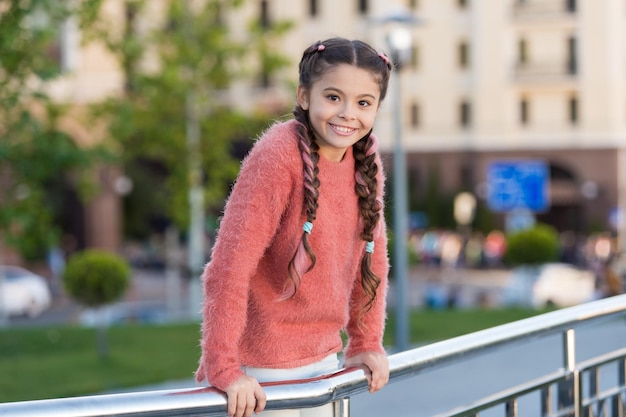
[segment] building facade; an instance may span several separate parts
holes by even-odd
[[[624,213],[626,209],[626,54],[624,49],[626,6],[622,0],[409,0],[392,3],[381,0],[358,0],[338,3],[328,0],[310,0],[295,4],[287,0],[267,0],[246,5],[248,16],[257,13],[266,20],[285,19],[295,22],[295,28],[281,46],[297,62],[300,52],[313,41],[336,35],[363,39],[389,52],[386,36],[390,28],[380,23],[381,18],[397,11],[398,7],[418,18],[420,23],[412,28],[413,56],[392,81],[401,83],[401,97],[387,96],[375,129],[383,142],[383,150],[391,154],[394,136],[393,100],[401,100],[402,147],[407,153],[410,200],[429,198],[425,192],[435,176],[441,195],[451,196],[463,190],[472,192],[485,207],[491,185],[486,174],[491,163],[502,161],[540,160],[549,168],[548,206],[534,216],[562,231],[570,230],[582,233],[608,229],[624,240]],[[506,223],[506,213],[495,213],[496,223],[503,227]],[[285,77],[295,77],[295,65]]]
[[[626,207],[626,65],[625,35],[626,5],[623,0],[409,0],[393,2],[386,0],[300,0],[247,0],[240,9],[224,11],[235,36],[243,36],[249,21],[257,18],[266,26],[278,21],[292,21],[293,29],[273,46],[292,59],[291,65],[269,79],[256,76],[234,84],[228,93],[230,102],[241,109],[288,108],[294,104],[298,61],[303,50],[312,42],[333,36],[363,39],[390,53],[386,38],[389,28],[380,19],[401,8],[417,17],[420,23],[412,28],[412,59],[399,70],[391,82],[400,83],[401,96],[387,95],[375,127],[390,166],[394,163],[391,155],[395,132],[392,100],[400,100],[402,145],[407,157],[411,200],[425,198],[428,185],[435,175],[441,195],[452,196],[461,191],[471,191],[484,206],[489,189],[487,169],[495,161],[542,160],[549,169],[549,206],[536,217],[561,229],[585,233],[595,229],[612,230],[623,237],[624,222],[620,220]],[[122,91],[124,81],[115,60],[97,45],[80,46],[78,30],[70,24],[67,29],[68,75],[51,87],[57,98],[80,106]],[[115,201],[120,198],[115,186],[119,172],[102,178],[110,183],[102,200],[87,209],[86,221],[90,245],[102,238],[112,246],[120,237],[105,237],[120,230]],[[107,0],[103,14],[113,22],[123,11],[123,0]],[[159,2],[149,2],[151,12],[143,21],[146,26],[159,20]],[[74,125],[76,136],[92,141],[93,133]],[[503,228],[505,215],[500,213],[494,215]],[[114,225],[103,225],[104,217]]]
[[[418,12],[424,20],[424,25],[414,31],[419,57],[418,67],[404,75],[405,113],[414,116],[405,118],[405,145],[416,193],[424,189],[432,161],[436,161],[442,189],[452,193],[466,187],[483,200],[489,187],[486,176],[488,165],[493,161],[535,159],[544,160],[550,171],[549,207],[537,217],[563,230],[586,232],[593,229],[617,230],[614,214],[623,203],[626,102],[624,93],[625,55],[623,50],[625,9],[624,2],[615,0],[589,1],[532,0],[518,1],[475,0],[442,2],[422,1]]]

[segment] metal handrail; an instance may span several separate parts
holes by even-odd
[[[538,388],[574,372],[575,362],[569,344],[574,342],[572,327],[602,319],[608,319],[626,312],[626,295],[620,295],[540,315],[398,353],[390,356],[390,384],[414,376],[427,369],[438,368],[456,361],[465,360],[474,355],[486,353],[502,346],[531,338],[561,333],[563,337],[563,370],[534,381]],[[223,394],[214,388],[194,388],[189,389],[166,390],[17,402],[0,404],[0,416],[22,417],[26,416],[53,417],[140,416],[224,416],[226,402]],[[335,402],[336,416],[347,416],[349,412],[349,397],[367,391],[367,380],[362,369],[350,368],[314,379],[263,384],[267,397],[267,409],[283,409],[306,408]],[[508,390],[476,402],[483,405],[501,403],[516,392]],[[528,383],[516,388],[518,394],[531,388]],[[465,411],[473,409],[469,406]]]

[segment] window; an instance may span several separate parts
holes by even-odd
[[[518,60],[519,64],[523,66],[524,65],[528,62],[528,48],[527,41],[524,39],[520,39],[518,43]]]
[[[569,100],[568,106],[569,114],[569,120],[572,125],[578,124],[577,123],[579,119],[579,111],[578,107],[579,107],[578,99],[576,96],[572,96]]]
[[[75,70],[79,67],[80,41],[79,25],[75,17],[71,17],[64,21],[61,28],[60,41],[60,65],[63,72]]]
[[[459,123],[461,127],[466,128],[470,126],[471,122],[471,107],[469,102],[465,100],[460,103],[459,110]]]
[[[358,0],[358,10],[360,14],[365,15],[368,13],[369,9],[369,7],[368,0]]]
[[[214,24],[217,26],[223,27],[225,25],[224,16],[224,9],[222,4],[217,2],[211,6],[213,8],[214,12]]]
[[[550,163],[549,167],[549,171],[550,179],[566,180],[571,181],[577,181],[576,176],[571,170],[564,166],[554,163]]]
[[[76,17],[71,17],[61,20],[56,17],[52,17],[45,12],[37,9],[33,14],[31,19],[27,20],[26,23],[32,31],[38,34],[46,32],[50,34],[46,45],[41,45],[44,49],[44,53],[42,58],[46,61],[46,65],[39,68],[38,75],[46,77],[72,71],[78,68],[80,60],[80,32],[78,23]]]
[[[419,66],[419,50],[418,46],[414,44],[412,48],[411,59],[411,67],[416,70]]]
[[[566,5],[567,11],[571,13],[575,13],[577,8],[576,0],[566,0]]]
[[[309,13],[310,17],[316,17],[318,14],[318,1],[316,0],[309,0]]]
[[[269,88],[271,85],[271,81],[269,73],[264,67],[261,71],[260,78],[260,83],[261,87],[265,88]]]
[[[464,189],[473,189],[475,182],[475,165],[473,156],[470,152],[470,154],[466,155],[465,160],[461,164],[459,170],[459,176],[458,183],[462,185]]]
[[[577,73],[577,39],[573,36],[568,38],[567,42],[568,54],[567,68],[568,74],[573,75]]]
[[[420,109],[418,104],[414,102],[411,106],[410,111],[410,119],[411,127],[416,128],[418,128],[420,124]]]
[[[262,0],[261,2],[260,17],[261,26],[266,29],[268,29],[271,25],[269,13],[269,5],[267,0]]]
[[[527,99],[526,98],[522,98],[519,103],[519,109],[520,123],[523,125],[527,125],[529,121],[529,103]]]
[[[467,43],[468,42],[462,41],[458,46],[458,62],[460,67],[463,68],[467,68],[469,65],[469,47]]]

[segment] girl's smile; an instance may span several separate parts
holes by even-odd
[[[374,76],[370,71],[347,64],[341,64],[326,70],[320,78],[313,83],[310,91],[300,86],[297,93],[298,103],[304,110],[308,110],[310,121],[319,148],[319,153],[328,160],[337,162],[341,161],[347,148],[353,145],[371,130],[380,104],[380,89],[379,84]]]
[[[339,134],[341,135],[343,134],[348,135],[352,134],[355,130],[355,129],[347,127],[331,124],[328,125]]]

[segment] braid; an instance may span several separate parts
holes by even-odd
[[[355,189],[358,196],[359,207],[363,223],[363,229],[360,236],[364,241],[369,242],[373,241],[375,231],[381,216],[382,204],[377,196],[378,184],[376,176],[378,172],[378,166],[376,162],[376,144],[370,133],[353,145],[355,161],[355,174],[356,182]],[[361,285],[368,298],[363,308],[363,314],[371,309],[376,299],[376,293],[381,281],[371,270],[371,262],[372,254],[366,251],[361,262]]]
[[[298,103],[293,111],[297,124],[298,147],[303,164],[304,209],[306,216],[302,236],[293,256],[288,265],[288,273],[292,288],[286,283],[281,299],[291,298],[297,291],[303,275],[314,267],[316,260],[315,255],[309,244],[308,239],[317,213],[320,182],[318,178],[319,147],[315,140],[308,113],[302,106],[299,95],[301,91],[310,93],[314,83],[321,79],[328,71],[339,65],[350,65],[370,72],[380,89],[380,102],[385,98],[392,68],[392,64],[387,56],[378,52],[365,42],[337,37],[313,43],[305,50],[299,63],[298,94]],[[361,284],[367,299],[363,306],[363,314],[370,310],[376,300],[376,293],[381,281],[371,270],[371,260],[374,247],[374,235],[382,215],[382,201],[377,198],[379,185],[376,178],[379,168],[376,162],[377,142],[370,132],[353,145],[355,160],[356,191],[363,228],[360,237],[366,242],[365,253],[361,262]]]
[[[303,163],[304,191],[304,207],[306,214],[307,222],[313,223],[316,218],[317,213],[320,182],[318,178],[319,170],[318,166],[319,156],[319,147],[316,142],[312,139],[313,135],[309,127],[307,113],[298,106],[294,111],[295,118],[299,122],[297,125],[298,139],[298,145]],[[288,265],[289,277],[293,285],[293,290],[286,289],[280,298],[284,300],[294,295],[300,284],[302,276],[314,267],[316,260],[315,255],[308,242],[308,236],[309,232],[304,231],[299,244],[293,256]]]

